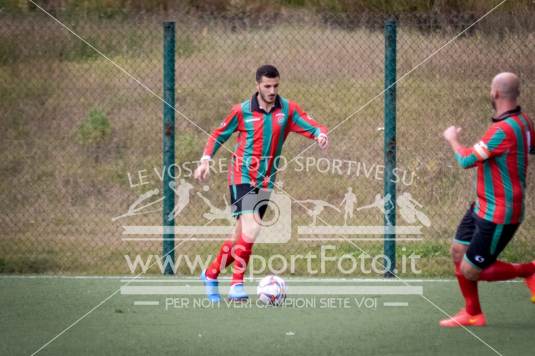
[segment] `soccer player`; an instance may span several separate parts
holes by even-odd
[[[462,219],[451,247],[451,252],[460,289],[465,301],[465,307],[451,318],[440,321],[441,327],[474,326],[486,326],[486,320],[480,306],[478,292],[478,281],[500,281],[523,277],[531,293],[531,300],[535,303],[535,261],[522,264],[507,263],[496,259],[513,237],[523,218],[527,167],[528,169],[528,153],[535,153],[534,141],[535,135],[532,123],[517,103],[520,84],[519,78],[514,73],[500,73],[492,80],[490,97],[495,113],[489,128],[479,142],[468,148],[463,146],[458,139],[461,129],[454,126],[447,128],[443,134],[453,150],[458,163],[463,169],[477,167],[477,199],[470,207]]]
[[[233,216],[238,220],[232,238],[223,243],[217,256],[208,269],[202,272],[201,278],[204,283],[209,300],[216,302],[221,298],[218,289],[218,276],[221,270],[233,263],[233,275],[228,299],[235,301],[246,300],[248,296],[243,285],[244,274],[251,254],[253,245],[260,230],[260,223],[266,211],[271,190],[273,189],[283,144],[288,134],[294,132],[317,141],[322,150],[328,147],[327,128],[319,124],[303,111],[296,103],[278,95],[280,75],[277,69],[271,65],[263,65],[256,70],[256,91],[250,99],[233,107],[230,113],[210,136],[206,145],[199,165],[194,173],[194,177],[201,181],[206,180],[210,171],[209,163],[220,147],[234,132],[238,132],[237,139],[228,172],[228,178]]]

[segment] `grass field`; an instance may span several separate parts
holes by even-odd
[[[505,283],[481,284],[480,294],[489,325],[483,328],[459,329],[439,329],[437,322],[447,314],[456,313],[461,301],[455,280],[408,281],[411,286],[422,286],[423,295],[401,296],[364,296],[375,301],[376,307],[368,308],[353,302],[347,308],[336,302],[330,308],[320,303],[320,298],[339,297],[362,301],[363,295],[335,295],[294,296],[290,290],[303,281],[288,279],[289,300],[300,298],[314,299],[318,303],[304,308],[296,303],[278,307],[259,307],[255,302],[230,306],[223,302],[219,307],[193,306],[194,299],[203,300],[202,296],[184,295],[136,296],[123,294],[118,290],[127,283],[119,277],[106,277],[89,278],[33,276],[0,276],[0,355],[29,355],[40,349],[39,355],[87,355],[91,354],[112,355],[172,354],[188,355],[227,354],[266,355],[280,354],[339,355],[526,355],[533,353],[534,306],[529,302],[528,291],[519,281]],[[308,284],[336,286],[397,285],[401,283],[374,280],[312,281]],[[164,307],[167,297],[180,298],[183,307]],[[160,306],[146,306],[134,305],[135,301],[148,299],[160,301]],[[384,302],[406,302],[408,307],[385,307]],[[40,348],[78,320],[78,322],[45,347]],[[196,281],[192,280],[182,284],[194,285]],[[144,279],[146,284],[157,281]],[[188,307],[183,300],[190,300]]]

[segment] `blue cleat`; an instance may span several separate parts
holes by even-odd
[[[241,283],[237,284],[231,285],[228,296],[229,301],[245,301],[248,299],[248,295],[245,290],[243,283]]]
[[[208,300],[212,302],[219,302],[222,300],[221,299],[218,288],[218,280],[213,280],[206,277],[205,272],[206,271],[202,271],[200,277],[205,287]]]

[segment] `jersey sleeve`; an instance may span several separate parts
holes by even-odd
[[[218,128],[212,132],[205,146],[202,159],[211,159],[216,153],[220,147],[222,145],[227,141],[234,131],[235,132],[237,130],[239,117],[241,114],[241,107],[238,105],[234,107],[229,115],[225,117]]]
[[[523,116],[525,117],[528,124],[528,129],[527,136],[528,150],[529,154],[534,155],[535,155],[535,132],[534,128],[533,123],[526,115]]]
[[[481,139],[481,140],[471,147],[461,147],[456,150],[455,157],[459,165],[463,168],[470,168],[476,165],[477,162],[481,162],[496,156],[502,155],[507,150],[509,146],[506,133],[499,125],[492,125],[487,131]]]
[[[290,119],[290,123],[289,127],[291,132],[294,132],[304,136],[310,139],[313,139],[322,135],[326,136],[328,131],[327,127],[320,124],[314,120],[296,104],[292,103],[292,110]]]

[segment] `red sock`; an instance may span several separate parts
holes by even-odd
[[[513,279],[519,277],[528,277],[535,273],[535,263],[516,264],[508,263],[500,261],[497,261],[480,272],[479,280],[488,281],[500,281]]]
[[[460,262],[455,263],[455,274],[457,278],[459,285],[460,289],[465,300],[465,311],[471,315],[476,315],[482,313],[480,304],[479,299],[478,290],[478,286],[476,281],[472,281],[465,278],[460,269]]]
[[[210,265],[206,271],[206,276],[211,279],[217,279],[222,269],[226,268],[229,265],[235,260],[231,252],[232,251],[233,243],[231,240],[228,240],[223,243],[218,254],[216,258]]]
[[[233,275],[231,284],[243,283],[244,276],[245,272],[252,250],[254,242],[249,242],[251,239],[242,234],[237,240],[232,252],[235,260],[234,265]]]

